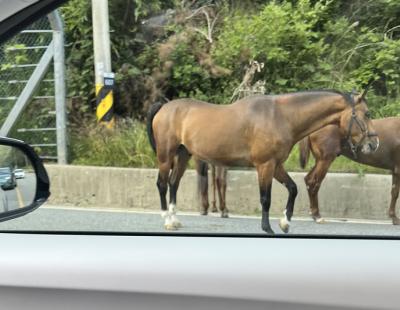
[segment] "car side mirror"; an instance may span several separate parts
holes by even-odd
[[[9,138],[0,137],[0,222],[22,216],[34,210],[44,203],[50,195],[49,188],[49,181],[47,173],[43,165],[41,160],[33,149],[27,144],[21,141]]]

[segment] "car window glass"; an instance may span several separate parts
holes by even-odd
[[[0,46],[0,118],[2,134],[23,140],[32,145],[45,162],[51,181],[51,196],[45,205],[27,216],[0,224],[0,229],[66,231],[85,231],[280,234],[383,236],[398,236],[397,200],[400,186],[400,37],[399,24],[400,4],[396,1],[354,2],[342,1],[164,1],[154,0],[137,5],[138,1],[109,1],[108,7],[93,7],[90,1],[72,0],[51,14],[40,19]],[[32,168],[19,164],[11,167],[0,164],[0,187],[20,187],[32,177]],[[0,161],[10,155],[0,147]]]

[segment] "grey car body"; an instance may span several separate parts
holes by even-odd
[[[0,170],[0,185],[3,190],[9,190],[13,189],[17,186],[16,177],[14,171],[9,167],[1,167]]]

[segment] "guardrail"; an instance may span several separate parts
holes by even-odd
[[[159,210],[159,197],[156,185],[157,170],[151,169],[117,168],[80,166],[46,165],[51,181],[51,195],[49,203],[55,205],[72,205],[82,207],[124,208],[130,210]],[[388,220],[387,211],[390,202],[391,176],[368,174],[362,177],[356,174],[336,173],[329,173],[320,189],[320,209],[323,216],[333,218],[347,218]],[[259,215],[261,210],[260,206],[257,179],[255,171],[230,170],[228,174],[227,205],[232,214]],[[198,211],[199,201],[196,190],[196,172],[192,170],[187,170],[183,178],[178,193],[178,211]],[[299,192],[295,207],[294,217],[308,217],[308,196],[303,178],[306,173],[290,173],[298,186]],[[272,195],[271,215],[280,216],[285,208],[287,197],[287,189],[280,184],[274,181]]]

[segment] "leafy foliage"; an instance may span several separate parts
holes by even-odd
[[[127,120],[124,122],[120,122],[116,129],[111,132],[104,128],[96,126],[87,126],[81,129],[79,136],[73,135],[71,154],[73,160],[73,164],[89,165],[108,166],[133,167],[155,167],[155,155],[149,144],[144,125],[140,123]]]
[[[233,90],[239,84],[246,65],[253,59],[265,63],[265,69],[258,78],[265,80],[267,92],[276,93],[319,88],[336,88],[342,90],[362,89],[372,77],[378,81],[373,85],[374,92],[370,94],[370,104],[376,116],[397,115],[396,106],[398,102],[400,61],[399,45],[400,27],[397,22],[400,16],[400,4],[397,0],[335,1],[330,0],[232,1],[171,1],[114,0],[110,2],[110,16],[113,68],[117,75],[116,113],[121,116],[142,119],[148,106],[154,101],[183,97],[192,97],[217,103],[228,103]],[[73,0],[63,8],[68,42],[68,79],[70,96],[80,98],[80,113],[93,113],[93,53],[90,3]],[[212,42],[208,42],[201,33],[207,33],[207,23],[204,11],[217,22],[211,32]]]
[[[163,101],[181,97],[191,97],[219,104],[228,104],[234,90],[240,83],[249,61],[256,60],[266,65],[256,78],[265,81],[266,93],[281,93],[306,89],[333,88],[344,91],[362,90],[371,79],[376,80],[367,96],[369,105],[375,118],[400,114],[400,2],[396,0],[367,0],[363,1],[329,0],[260,0],[256,1],[222,0],[208,1],[114,0],[109,2],[113,70],[116,74],[115,112],[118,117],[144,120],[148,106],[159,100]],[[66,24],[68,85],[70,100],[70,121],[78,127],[83,123],[93,119],[94,80],[92,35],[90,2],[72,0],[62,10]],[[82,161],[82,152],[75,148],[74,155]],[[98,150],[99,146],[88,142],[86,146]],[[72,138],[73,144],[79,140]],[[121,136],[121,130],[115,134]]]

